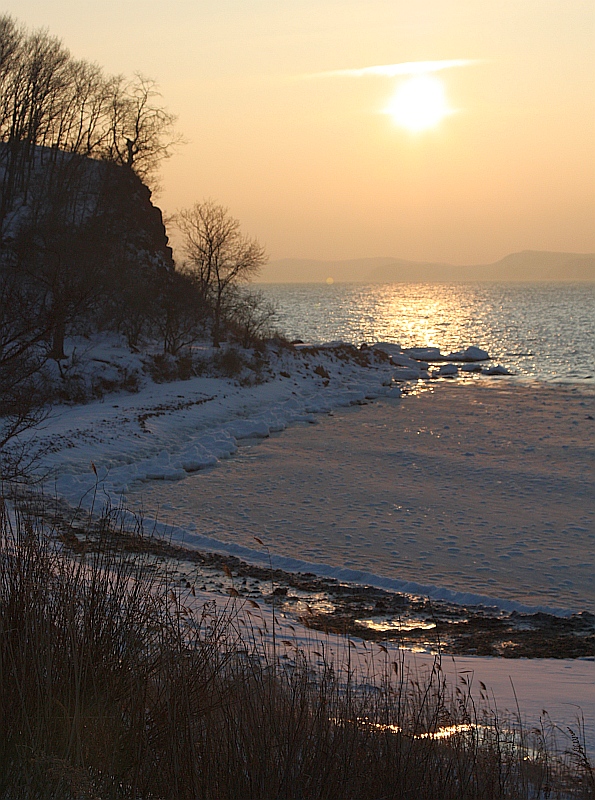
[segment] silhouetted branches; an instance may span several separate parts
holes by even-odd
[[[179,213],[177,221],[183,236],[183,245],[187,261],[184,265],[184,270],[195,278],[201,295],[213,312],[212,335],[213,345],[219,347],[225,311],[233,297],[237,298],[236,290],[237,286],[255,276],[266,262],[266,251],[257,241],[242,234],[239,221],[230,216],[228,209],[211,201],[207,200]]]

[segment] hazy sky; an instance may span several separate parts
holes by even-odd
[[[383,256],[468,263],[489,262],[520,248],[595,252],[595,4],[590,0],[168,0],[6,0],[0,8],[30,27],[46,27],[65,42],[75,56],[98,62],[107,72],[131,74],[137,70],[159,81],[166,107],[179,116],[178,128],[188,142],[163,167],[158,201],[167,214],[208,196],[228,206],[246,230],[265,245],[271,257],[338,259]],[[429,90],[429,128],[413,131],[407,125],[406,96]],[[363,68],[422,61],[463,63],[423,71],[424,84],[402,86],[411,79],[411,69],[367,70]]]

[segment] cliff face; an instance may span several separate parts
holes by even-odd
[[[119,228],[129,247],[137,250],[139,257],[150,262],[156,267],[171,271],[174,267],[173,256],[164,224],[161,210],[152,203],[150,190],[131,169],[123,166],[105,165],[107,172],[104,195],[101,201],[105,215],[115,228]]]
[[[18,175],[14,174],[14,156],[6,145],[0,143],[0,236],[4,261],[13,256],[16,243],[25,236],[30,239],[42,233],[47,237],[50,230],[70,231],[73,236],[83,233],[85,229],[102,228],[103,244],[109,239],[115,245],[116,241],[127,249],[127,261],[132,264],[131,256],[136,249],[139,261],[152,263],[154,267],[173,270],[173,260],[160,209],[151,203],[151,191],[132,170],[124,166],[41,147],[36,147],[26,162],[21,158]]]
[[[72,332],[94,328],[125,332],[130,318],[135,317],[136,338],[160,312],[158,307],[175,266],[160,210],[152,204],[150,191],[129,167],[45,148],[36,148],[27,167],[8,179],[9,161],[3,159],[7,152],[0,149],[0,226],[2,237],[0,248],[0,295],[12,297],[14,309],[0,308],[0,350],[3,330],[28,331],[30,341],[49,343],[49,356],[57,360],[64,359],[64,339]]]

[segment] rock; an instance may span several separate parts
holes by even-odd
[[[487,360],[490,358],[488,352],[474,346],[470,346],[464,350],[451,353],[445,357],[451,361],[458,361],[469,362]]]
[[[319,376],[325,379],[329,379],[330,378],[330,374],[328,372],[322,365],[319,365],[314,368],[313,372]]]

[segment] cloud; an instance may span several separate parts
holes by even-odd
[[[312,78],[335,77],[354,77],[375,76],[392,77],[406,75],[416,75],[436,72],[451,68],[467,66],[479,63],[477,60],[459,59],[451,60],[423,61],[403,62],[395,64],[381,65],[352,69],[335,70],[312,74],[306,76]]]

